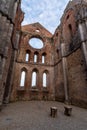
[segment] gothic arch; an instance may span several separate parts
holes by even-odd
[[[46,63],[46,53],[44,53],[46,52],[42,53],[42,63]]]
[[[42,85],[45,89],[46,88],[49,86],[49,72],[50,71],[46,70],[44,72],[43,70],[42,79]]]
[[[39,61],[39,54],[36,50],[34,53],[34,63],[40,62]]]
[[[24,66],[21,70],[20,77],[20,87],[25,87],[26,80],[27,70]]]
[[[39,73],[37,69],[35,67],[32,71],[31,80],[31,87],[36,88],[38,85],[38,73]]]
[[[30,61],[31,53],[31,51],[30,50],[26,50],[25,59],[26,62]]]

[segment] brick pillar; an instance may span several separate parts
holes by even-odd
[[[68,88],[68,82],[67,69],[67,60],[65,56],[65,44],[63,42],[61,45],[61,50],[62,60],[63,74],[64,80],[64,84],[65,98],[65,102],[68,103],[69,101]]]

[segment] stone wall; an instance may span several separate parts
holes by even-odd
[[[54,35],[53,37],[55,45],[58,45],[54,48],[58,47],[58,52],[59,56],[58,60],[57,57],[55,60],[57,65],[54,70],[55,70],[55,74],[54,72],[55,78],[55,83],[56,91],[55,95],[57,100],[60,101],[60,98],[66,102],[73,104],[78,106],[87,108],[87,67],[87,58],[86,60],[87,54],[87,40],[86,36],[87,32],[86,27],[87,29],[86,23],[87,15],[86,17],[87,11],[86,12],[87,7],[87,3],[85,3],[85,1],[76,1],[72,0],[74,1],[70,1],[67,6],[61,19],[61,23],[56,30]],[[59,90],[60,83],[64,84],[62,86],[64,87],[60,87],[61,89],[60,88]],[[59,34],[58,36],[56,35]],[[59,60],[60,62],[57,61]],[[58,96],[59,95],[61,96]]]
[[[79,47],[79,49],[67,57],[68,69],[68,81],[69,97],[72,104],[84,107],[87,107],[86,105],[87,103],[87,99],[86,101],[87,97],[87,78],[86,67],[84,63],[85,63],[84,60],[83,53],[82,55],[82,51]]]
[[[15,22],[15,17],[17,13],[18,8],[21,3],[21,1],[19,0],[15,1],[17,0],[5,0],[1,0],[0,3],[0,68],[1,66],[0,71],[0,104],[1,106],[3,102],[7,102],[10,100],[8,99],[10,95],[11,83],[10,85],[12,78],[13,64],[15,60],[14,59],[15,55],[14,50],[15,52],[15,49],[13,45],[12,38],[13,40],[13,36],[16,40],[14,33],[13,32],[14,29],[16,32],[16,28],[18,25],[19,24]],[[16,41],[15,44],[17,43]]]
[[[64,89],[64,85],[63,76],[62,63],[60,59],[60,61],[54,68],[54,70],[55,74],[54,72],[55,77],[54,75],[55,79],[55,99],[56,101],[60,101],[64,102],[65,100]]]

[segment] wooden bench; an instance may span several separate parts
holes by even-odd
[[[72,111],[72,107],[68,105],[65,105],[64,107],[65,109],[64,114],[68,116],[71,116]]]
[[[57,107],[51,107],[50,110],[50,116],[52,117],[56,117],[57,115]]]

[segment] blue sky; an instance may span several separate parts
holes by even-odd
[[[39,49],[43,48],[43,43],[40,39],[36,38],[31,38],[29,42],[30,45],[35,48]]]
[[[22,25],[30,24],[32,23],[39,22],[41,24],[52,33],[54,33],[55,29],[56,29],[60,22],[60,19],[66,6],[69,1],[70,0],[22,0],[22,9],[25,13],[25,17],[23,23],[22,21]]]

